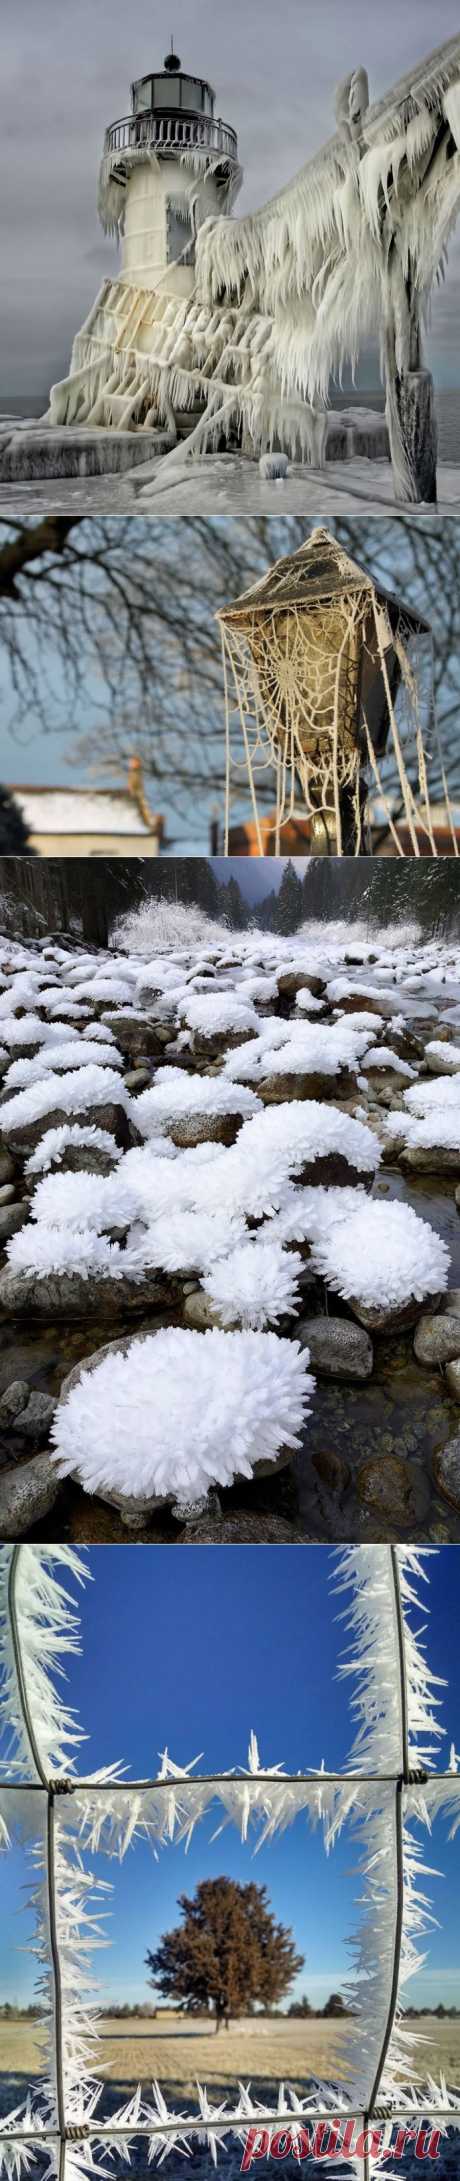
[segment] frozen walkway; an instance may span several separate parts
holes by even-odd
[[[62,513],[72,509],[79,514],[160,513],[164,516],[184,514],[234,515],[276,512],[326,518],[334,515],[407,513],[426,521],[435,514],[460,516],[460,465],[438,465],[438,511],[429,506],[403,508],[394,502],[391,466],[386,460],[372,461],[362,457],[329,464],[321,471],[294,464],[285,480],[264,482],[257,464],[235,455],[215,455],[194,463],[185,457],[183,468],[160,487],[161,464],[155,465],[157,475],[144,491],[141,465],[130,473],[52,480],[43,478],[0,485],[0,507],[4,512],[24,516],[46,511]]]

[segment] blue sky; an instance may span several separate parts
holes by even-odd
[[[250,1727],[258,1733],[262,1761],[301,1769],[321,1762],[340,1767],[351,1745],[346,1686],[335,1678],[344,1633],[335,1618],[340,1606],[329,1588],[334,1558],[327,1548],[174,1548],[98,1547],[86,1556],[94,1579],[82,1594],[83,1656],[69,1666],[68,1693],[89,1734],[81,1768],[90,1770],[117,1757],[126,1759],[132,1777],[155,1772],[164,1743],[179,1764],[203,1751],[202,1771],[245,1764]],[[343,1983],[347,1970],[345,1934],[354,1924],[353,1901],[361,1882],[354,1876],[355,1848],[345,1835],[326,1862],[320,1835],[309,1835],[302,1819],[254,1860],[231,1827],[212,1845],[215,1818],[211,1815],[199,1826],[187,1858],[181,1848],[168,1847],[157,1864],[145,1844],[131,1851],[122,1867],[95,1858],[94,1869],[115,1882],[109,1928],[112,1948],[97,1962],[105,1999],[149,1997],[143,1955],[177,1919],[177,1896],[204,1876],[224,1874],[266,1883],[276,1914],[293,1926],[298,1947],[306,1958],[297,1986],[321,2006],[331,1988]],[[460,1999],[460,1842],[449,1847],[444,1827],[438,1827],[426,1858],[446,1873],[433,1887],[434,1908],[446,1927],[432,1937],[428,1970],[410,1988],[415,2002]],[[450,1679],[442,1714],[448,1739],[459,1737],[460,1679],[456,1616],[459,1548],[444,1547],[431,1564],[429,1656],[434,1670]],[[34,1980],[22,1949],[27,1935],[27,1917],[18,1913],[26,1866],[17,1848],[0,1865],[0,1976],[3,1997],[30,1999]]]

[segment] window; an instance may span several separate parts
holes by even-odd
[[[139,83],[134,87],[133,102],[133,109],[135,113],[140,113],[146,111],[150,111],[152,106],[152,79],[148,79]]]
[[[180,260],[187,265],[193,265],[195,257],[195,247],[190,213],[184,199],[180,204],[167,199],[166,210],[166,240],[167,262],[172,263]]]

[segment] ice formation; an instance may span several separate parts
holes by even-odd
[[[72,1547],[26,1546],[0,1548],[0,1718],[7,1737],[6,1779],[13,1784],[0,1789],[0,1836],[4,1853],[22,1825],[39,1878],[34,1893],[36,1928],[31,1944],[38,1957],[46,2046],[46,2075],[3,2120],[0,2153],[5,2172],[23,2177],[46,2149],[51,2175],[57,2171],[51,2133],[58,2139],[60,2181],[101,2171],[101,2152],[125,2162],[138,2131],[152,2160],[190,2148],[198,2129],[213,2160],[263,2118],[271,2137],[281,2122],[301,2131],[321,2112],[387,2120],[373,2168],[377,2181],[388,2173],[388,2144],[393,2114],[418,2122],[429,2105],[442,2131],[458,2117],[459,2090],[419,2078],[407,2028],[401,2037],[401,1998],[419,1963],[419,1946],[431,1923],[423,1838],[440,1816],[455,1830],[460,1816],[460,1780],[455,1755],[439,1770],[444,1730],[438,1715],[441,1684],[430,1668],[421,1591],[428,1586],[431,1552],[410,1547],[348,1547],[333,1559],[334,1585],[341,1597],[347,1644],[341,1670],[350,1685],[354,1740],[341,1778],[322,1767],[293,1774],[282,1763],[265,1770],[252,1732],[246,1765],[211,1778],[176,1764],[165,1750],[156,1779],[132,1786],[117,1763],[88,1775],[82,1769],[82,1727],[63,1697],[62,1668],[66,1655],[79,1648],[79,1626],[72,1589],[86,1571]],[[92,1875],[92,1857],[122,1857],[144,1838],[156,1854],[188,1841],[208,1813],[214,1823],[236,1825],[242,1842],[259,1846],[296,1821],[322,1827],[328,1853],[345,1826],[351,1829],[359,1859],[358,1927],[352,1937],[352,1971],[347,1996],[357,2015],[349,2027],[343,2087],[315,2080],[302,2098],[287,2083],[274,2095],[256,2097],[244,2083],[219,2106],[201,2086],[198,2107],[178,2114],[161,2089],[135,2093],[105,2122],[99,2116],[98,1994],[90,1953],[101,1944],[107,1883]],[[363,2167],[352,2153],[340,2163],[358,2180]],[[58,1796],[66,1780],[71,1792]]]
[[[139,256],[139,191],[156,189],[162,199],[162,146],[149,140],[147,114],[138,138],[133,117],[121,160],[118,131],[104,151],[99,203],[104,228],[121,235],[125,261],[118,276],[106,278],[74,343],[69,375],[51,389],[50,423],[126,428],[166,427],[172,450],[165,458],[165,477],[184,464],[184,449],[177,437],[179,416],[200,411],[185,450],[197,455],[242,430],[254,456],[271,455],[277,446],[321,466],[326,458],[327,424],[325,408],[331,377],[355,366],[362,341],[378,329],[387,395],[387,416],[398,497],[413,500],[421,496],[402,394],[423,399],[422,325],[434,281],[442,270],[459,203],[459,38],[455,36],[416,66],[384,97],[371,104],[366,70],[356,66],[336,93],[336,133],[264,207],[236,220],[228,215],[242,174],[233,152],[209,158],[196,131],[194,142],[175,144],[175,203],[190,228],[196,254],[195,276],[166,262],[153,280],[147,226]],[[151,211],[157,246],[162,217]]]
[[[446,1245],[409,1205],[376,1201],[351,1213],[348,1218],[333,1226],[329,1235],[320,1235],[313,1245],[313,1260],[329,1285],[343,1296],[372,1309],[387,1311],[402,1308],[413,1299],[422,1300],[447,1288],[450,1257]]]
[[[203,1335],[168,1327],[142,1340],[133,1338],[126,1353],[111,1353],[90,1372],[84,1372],[60,1409],[52,1429],[54,1455],[60,1475],[76,1474],[87,1490],[96,1492],[107,1487],[123,1496],[149,1499],[155,1496],[172,1497],[179,1505],[199,1499],[214,1483],[228,1488],[236,1475],[251,1476],[257,1461],[275,1461],[282,1447],[295,1448],[307,1416],[314,1383],[308,1373],[308,1352],[269,1333],[208,1331]]]

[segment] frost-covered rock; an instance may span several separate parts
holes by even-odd
[[[370,1080],[381,1074],[390,1073],[397,1080],[411,1082],[414,1078],[415,1069],[390,1048],[382,1045],[381,1047],[374,1046],[368,1049],[363,1056],[362,1066]]]
[[[4,1090],[7,1094],[57,1073],[67,1073],[94,1062],[99,1066],[122,1069],[122,1060],[114,1045],[81,1037],[64,1042],[43,1046],[35,1056],[15,1060],[8,1069],[4,1084]]]
[[[450,1257],[447,1247],[435,1231],[408,1206],[395,1202],[384,1203],[378,1200],[369,1203],[319,1237],[312,1247],[313,1262],[330,1287],[349,1301],[355,1314],[364,1325],[370,1328],[398,1323],[432,1295],[438,1296],[447,1286]]]
[[[145,1139],[165,1133],[179,1146],[190,1147],[207,1140],[230,1144],[234,1143],[243,1119],[260,1109],[260,1100],[252,1090],[240,1085],[233,1087],[217,1077],[195,1074],[190,1076],[174,1066],[158,1069],[154,1084],[136,1100],[136,1124]]]
[[[151,1271],[128,1277],[113,1244],[111,1258],[98,1256],[94,1248],[94,1238],[77,1238],[83,1245],[78,1253],[75,1238],[59,1237],[56,1230],[40,1230],[49,1240],[49,1270],[45,1269],[44,1252],[40,1251],[39,1268],[30,1266],[28,1249],[26,1267],[9,1263],[0,1276],[0,1313],[12,1319],[39,1319],[48,1323],[80,1320],[91,1323],[123,1323],[126,1317],[148,1310],[160,1314],[173,1308],[177,1301],[171,1281],[159,1272]],[[38,1234],[39,1230],[28,1228],[27,1233]]]
[[[135,1061],[144,1055],[154,1057],[161,1055],[170,1033],[165,1024],[152,1021],[147,1012],[138,1012],[134,1009],[121,1008],[104,1017],[104,1023],[108,1024],[122,1053]]]
[[[298,1282],[302,1272],[302,1258],[294,1252],[287,1252],[279,1241],[269,1239],[262,1241],[250,1237],[233,1248],[216,1264],[203,1281],[204,1290],[224,1326],[239,1324],[244,1327],[261,1328],[268,1324],[275,1324],[283,1315],[295,1314],[299,1301]]]
[[[294,1177],[306,1184],[311,1182],[340,1185],[365,1178],[372,1181],[380,1161],[380,1148],[368,1127],[331,1105],[310,1102],[270,1107],[243,1125],[237,1144],[228,1156],[227,1179],[246,1191],[246,1212],[256,1218],[281,1207],[286,1182]]]
[[[259,1018],[254,1007],[240,1000],[236,994],[219,994],[211,993],[189,999],[181,1010],[182,1020],[194,1035],[195,1044],[212,1042],[225,1043],[243,1041],[259,1031]]]
[[[79,1368],[72,1385],[63,1389],[52,1429],[55,1465],[60,1476],[75,1475],[86,1491],[137,1499],[148,1507],[163,1498],[181,1505],[197,1502],[214,1485],[229,1488],[238,1474],[250,1478],[259,1465],[270,1467],[285,1449],[295,1450],[310,1407],[313,1384],[308,1372],[308,1357],[295,1344],[268,1333],[211,1331],[201,1334],[166,1327],[156,1334],[144,1334]]]
[[[434,1075],[456,1075],[460,1069],[460,1046],[440,1039],[428,1042],[425,1051],[425,1057],[430,1072]]]
[[[26,1162],[26,1173],[31,1176],[49,1171],[54,1167],[61,1167],[71,1172],[84,1171],[107,1175],[121,1156],[121,1150],[114,1137],[109,1131],[92,1124],[86,1125],[64,1123],[58,1127],[47,1129],[34,1150]]]
[[[117,1143],[127,1145],[130,1134],[129,1126],[130,1100],[122,1082],[113,1070],[93,1064],[71,1072],[58,1085],[52,1076],[29,1085],[4,1103],[0,1109],[0,1130],[10,1147],[19,1151],[34,1149],[44,1131],[43,1126],[60,1126],[71,1115],[84,1120],[88,1113],[97,1112],[100,1125],[114,1135]]]

